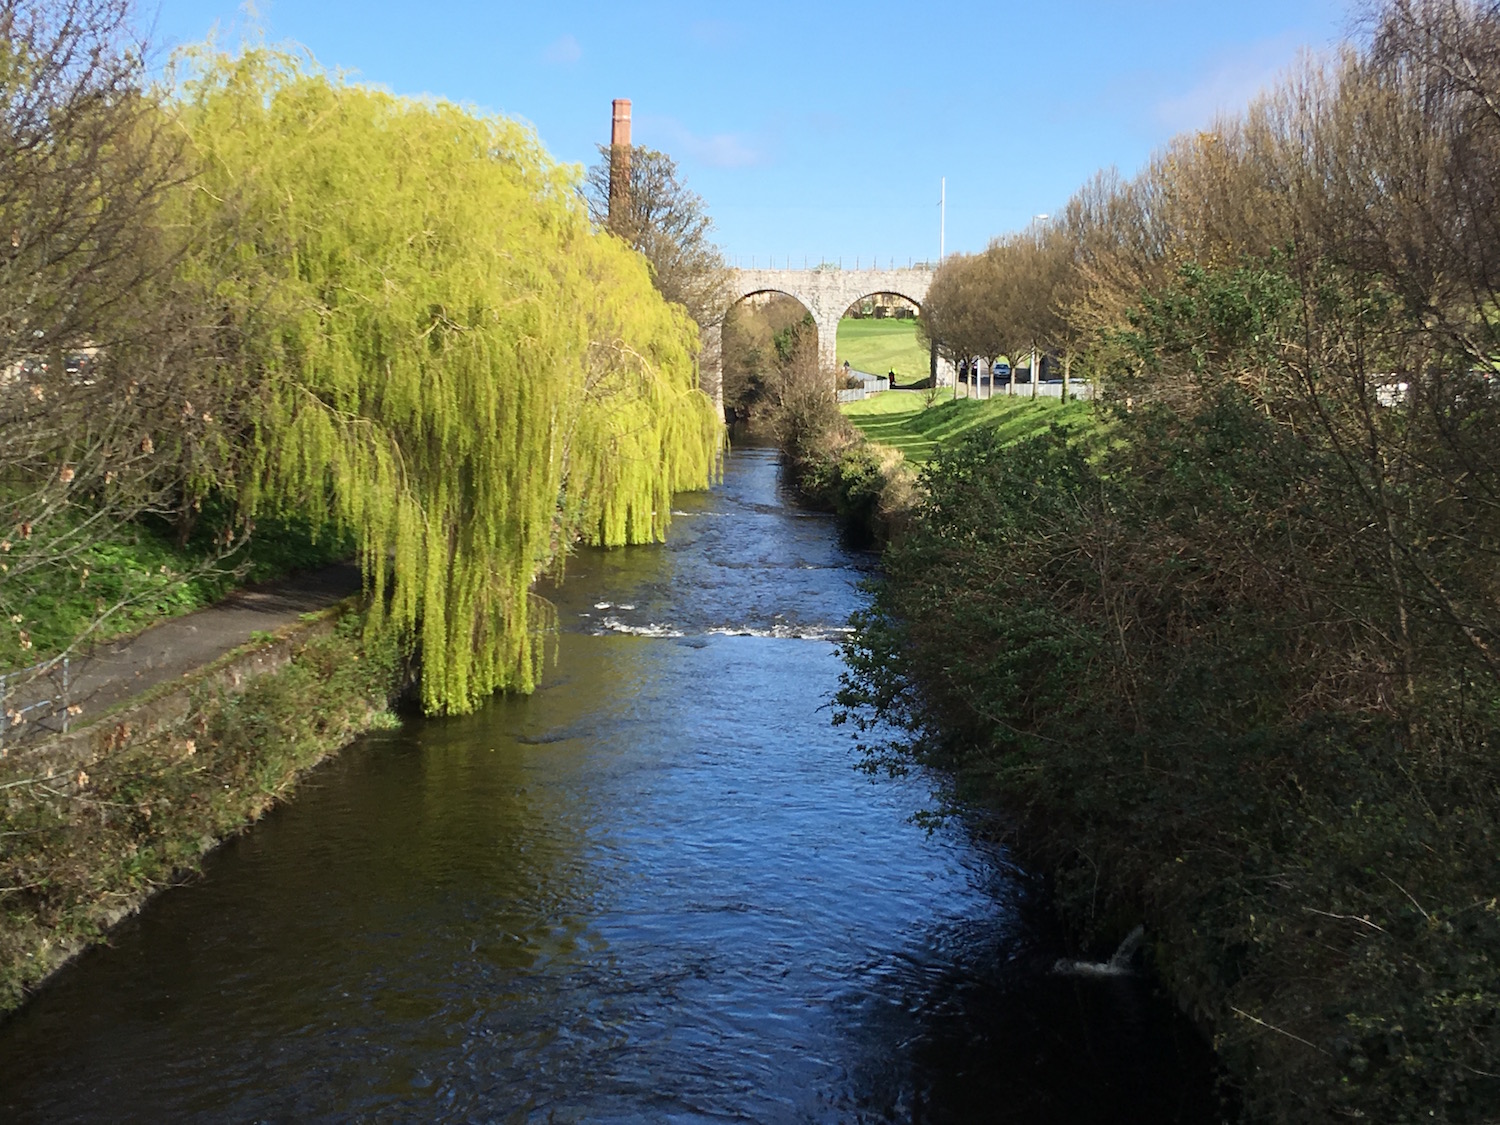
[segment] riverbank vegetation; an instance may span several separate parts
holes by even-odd
[[[723,385],[726,414],[734,420],[773,429],[769,419],[779,410],[778,402],[797,379],[793,372],[816,362],[816,326],[810,313],[794,298],[775,293],[755,296],[732,305],[723,319]],[[829,387],[834,378],[830,372]]]
[[[6,796],[4,847],[0,849],[0,881],[6,890],[0,920],[0,1012],[21,1004],[26,991],[156,892],[196,871],[202,856],[219,841],[238,832],[287,795],[303,772],[365,730],[395,722],[388,709],[396,694],[404,664],[389,632],[373,644],[366,639],[362,614],[347,605],[327,614],[333,628],[299,641],[292,662],[233,691],[213,679],[211,669],[190,688],[193,700],[183,721],[140,734],[121,722],[111,731],[109,752],[62,774],[18,754],[0,762],[0,781]]]
[[[816,342],[810,320],[796,321],[805,335],[781,337],[791,342],[784,360],[771,366],[772,377],[763,384],[756,421],[774,437],[782,451],[790,481],[806,504],[838,515],[842,529],[855,542],[880,544],[899,534],[922,493],[918,472],[939,449],[972,430],[984,429],[1003,446],[1046,432],[1074,433],[1099,427],[1099,414],[1088,403],[1020,398],[957,400],[927,391],[887,391],[841,407],[828,392],[837,374],[819,369]]]
[[[900,532],[922,493],[919,471],[939,449],[981,428],[1003,447],[1054,430],[1061,434],[1088,432],[1100,427],[1100,416],[1089,403],[1009,397],[982,401],[940,398],[931,392],[889,391],[840,407],[828,392],[835,373],[818,370],[815,340],[804,341],[777,371],[761,402],[760,421],[780,446],[792,485],[807,505],[837,514],[843,531],[856,543],[884,543]]]
[[[127,0],[11,0],[0,5],[6,144],[0,152],[0,222],[10,243],[0,261],[0,485],[6,505],[0,576],[1,647],[23,659],[49,583],[101,587],[110,578],[84,560],[143,521],[169,524],[179,544],[214,542],[207,563],[228,562],[257,525],[296,519],[322,539],[347,537],[362,563],[371,597],[370,631],[422,652],[422,703],[431,712],[467,711],[495,689],[533,686],[545,613],[529,586],[577,540],[610,545],[661,538],[674,490],[706,486],[720,457],[720,423],[696,379],[697,331],[682,306],[663,299],[642,256],[589,222],[575,170],[556,164],[525,126],[439,101],[407,99],[340,80],[295,52],[253,46],[233,55],[206,47],[181,54],[165,87],[150,86]],[[68,644],[95,635],[122,608],[102,593]]]
[[[1060,904],[1081,942],[1105,948],[1144,919],[1157,971],[1212,1033],[1251,1119],[1490,1122],[1500,1101],[1500,599],[1494,550],[1500,539],[1500,206],[1500,5],[1459,0],[1388,0],[1358,46],[1300,70],[1242,115],[1175,141],[1133,180],[1103,173],[1079,192],[1060,219],[941,267],[923,328],[954,355],[1049,350],[1101,387],[1110,416],[1107,439],[1051,433],[1009,446],[986,426],[935,452],[903,535],[888,549],[872,607],[849,644],[844,718],[866,725],[872,769],[935,763],[952,772],[957,802],[984,801],[1006,810],[1020,852],[1055,875]],[[876,721],[903,732],[895,741],[877,739]]]
[[[730,312],[725,331],[726,387],[740,391],[736,414],[776,441],[793,488],[809,506],[836,513],[845,532],[856,542],[882,542],[898,527],[911,503],[914,474],[897,449],[872,445],[845,417],[831,391],[838,376],[821,368],[816,329],[810,314],[791,298],[775,297],[758,306],[745,301]]]
[[[15,630],[0,632],[0,668],[25,667],[80,647],[82,641],[108,640],[216,603],[238,585],[266,581],[333,563],[353,554],[353,541],[339,534],[312,535],[304,520],[271,518],[259,520],[255,536],[246,536],[230,550],[213,536],[213,518],[185,544],[179,545],[172,527],[159,520],[144,518],[98,532],[73,553],[66,566],[38,567],[28,578]]]

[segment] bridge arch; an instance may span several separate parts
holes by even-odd
[[[793,287],[787,286],[779,287],[772,286],[759,288],[739,294],[731,300],[726,308],[726,312],[744,301],[763,296],[777,296],[786,297],[796,301],[811,313],[813,312],[812,302],[805,294],[797,292]]]
[[[745,298],[761,292],[782,293],[798,301],[812,314],[818,334],[820,362],[829,371],[837,365],[837,324],[849,307],[868,296],[888,293],[900,296],[920,307],[930,287],[934,270],[924,267],[883,269],[847,270],[832,268],[801,269],[740,269],[731,271],[731,285],[725,312]],[[704,390],[711,389],[722,411],[722,335],[711,358],[705,355]]]
[[[896,297],[906,301],[920,309],[923,303],[922,299],[898,291],[886,290],[881,290],[858,294],[854,298],[840,316],[848,315],[849,311],[869,299],[885,296]]]

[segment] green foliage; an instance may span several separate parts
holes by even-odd
[[[805,313],[795,322],[774,332],[772,336],[772,344],[776,359],[783,366],[792,363],[802,341],[815,335],[816,325],[810,313]]]
[[[845,525],[872,527],[885,487],[885,478],[881,457],[866,443],[858,443],[844,452],[839,462],[838,485],[835,494],[835,511]]]
[[[816,326],[809,312],[796,299],[772,293],[767,301],[741,301],[730,308],[723,319],[723,388],[726,407],[743,418],[776,413],[776,405],[796,376],[800,365],[816,364]]]
[[[1500,1097],[1500,846],[1500,683],[1493,660],[1496,518],[1500,409],[1465,357],[1428,350],[1381,288],[1325,262],[1298,275],[1277,258],[1215,270],[1187,268],[1137,309],[1119,343],[1118,408],[1105,442],[1053,433],[1009,446],[990,428],[975,428],[932,460],[906,534],[887,551],[873,606],[848,645],[843,717],[865,726],[870,769],[901,770],[918,761],[953,770],[959,799],[992,801],[1007,810],[1023,853],[1056,874],[1060,903],[1082,942],[1106,946],[1144,916],[1166,982],[1209,1025],[1253,1116],[1274,1120],[1488,1121]],[[1369,371],[1409,371],[1405,401],[1392,401]],[[876,740],[881,723],[894,724],[903,737]]]
[[[841,413],[828,387],[829,377],[812,367],[810,376],[784,383],[773,416],[776,435],[794,486],[806,504],[837,514],[842,530],[854,542],[862,544],[882,542],[900,527],[913,501],[913,473],[898,450],[866,441]],[[803,346],[810,351],[815,343],[809,339]]]
[[[911,501],[911,472],[899,455],[888,449],[857,439],[840,444],[830,444],[813,449],[804,459],[791,465],[793,478],[801,498],[811,506],[834,513],[850,542],[861,546],[885,541],[904,518]]]
[[[304,520],[272,518],[261,521],[253,537],[226,552],[219,540],[221,524],[206,519],[191,542],[179,548],[169,528],[152,519],[114,526],[94,534],[71,555],[55,565],[31,569],[0,588],[0,671],[30,666],[59,653],[83,639],[86,644],[129,634],[163,619],[189,613],[220,600],[236,585],[273,579],[299,569],[319,567],[352,555],[352,542],[338,534],[314,537]],[[59,524],[77,519],[77,512],[60,514]]]
[[[528,593],[532,580],[577,537],[605,546],[658,539],[665,533],[673,490],[706,486],[718,460],[720,436],[711,403],[696,389],[695,332],[684,311],[656,295],[644,261],[616,240],[591,230],[577,197],[576,172],[554,163],[531,133],[514,121],[344,83],[289,55],[256,48],[234,58],[205,51],[188,55],[179,111],[200,167],[181,219],[204,234],[191,268],[220,279],[215,292],[244,342],[232,378],[255,410],[237,498],[246,513],[297,513],[353,535],[373,596],[372,631],[390,628],[421,646],[423,703],[429,711],[465,711],[499,688],[530,690],[539,671],[537,632],[547,619]]]
[[[198,574],[186,579],[183,573],[199,563],[143,528],[124,526],[79,550],[67,565],[37,569],[4,587],[0,604],[0,669],[25,667],[62,652],[99,621],[103,609],[119,607],[100,624],[95,635],[102,638],[129,632],[161,617],[192,611],[222,595],[226,583],[222,574]]]

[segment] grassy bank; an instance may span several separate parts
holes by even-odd
[[[981,426],[997,432],[1003,442],[1014,442],[1045,431],[1054,423],[1074,432],[1093,425],[1097,414],[1090,403],[1008,396],[984,400],[942,397],[929,407],[925,393],[913,391],[885,392],[843,407],[843,414],[870,440],[899,450],[909,462],[920,466],[932,458],[940,447]]]
[[[930,357],[928,348],[918,338],[916,320],[874,319],[856,319],[846,317],[839,322],[837,333],[837,353],[839,362],[848,361],[854,369],[882,375],[893,369],[903,384],[929,376]]]
[[[265,519],[249,540],[230,552],[221,551],[216,528],[179,547],[170,528],[147,521],[125,523],[87,538],[64,564],[46,566],[14,575],[0,589],[0,672],[23,667],[51,657],[84,636],[95,642],[134,633],[160,620],[182,615],[215,603],[237,586],[273,579],[298,570],[326,565],[353,554],[353,541],[333,533],[315,537],[303,522]]]
[[[1490,1122],[1500,1098],[1499,962],[1500,802],[1494,699],[1452,625],[1433,607],[1407,613],[1411,677],[1392,684],[1400,653],[1377,652],[1386,619],[1401,620],[1369,578],[1374,551],[1364,554],[1335,455],[1309,451],[1304,432],[1282,427],[1233,391],[1188,423],[1139,410],[1112,433],[1110,449],[1080,448],[1050,434],[1016,444],[981,426],[935,456],[901,534],[885,552],[873,604],[846,650],[845,720],[869,725],[871,769],[932,766],[955,780],[955,806],[999,809],[1020,858],[1054,877],[1058,906],[1080,945],[1104,956],[1133,925],[1145,923],[1151,962],[1173,993],[1209,1029],[1253,1120],[1292,1122],[1332,1120]]]
[[[387,709],[397,687],[399,664],[394,646],[371,648],[362,639],[362,615],[344,609],[329,613],[333,628],[300,643],[290,663],[234,692],[208,678],[193,689],[188,718],[161,731],[138,737],[123,722],[112,730],[104,753],[86,765],[61,774],[39,766],[36,755],[18,754],[0,761],[0,787],[6,801],[0,813],[0,1009],[14,1008],[28,989],[155,892],[196,871],[201,856],[218,841],[245,828],[292,789],[301,773],[366,729],[393,721]]]
[[[1489,392],[1462,369],[1434,414],[1371,410],[1357,395],[1320,397],[1313,406],[1205,375],[1190,397],[1097,416],[1090,405],[1003,399],[923,407],[923,395],[886,394],[847,407],[801,475],[843,517],[885,512],[891,483],[906,477],[899,519],[882,524],[888,535],[873,604],[847,646],[841,720],[864,725],[871,770],[931,767],[952,780],[952,809],[996,812],[1021,860],[1052,877],[1058,908],[1080,949],[1104,957],[1133,926],[1145,924],[1149,965],[1211,1036],[1251,1121],[1491,1122],[1500,1097],[1500,906],[1500,797],[1494,676],[1460,617],[1492,595],[1494,573],[1473,549],[1478,508],[1451,495],[1460,471],[1490,456]],[[1339,440],[1352,417],[1385,442],[1389,431],[1425,445],[1420,475],[1400,465],[1374,490]],[[1442,530],[1416,547],[1391,533],[1396,513]],[[884,450],[902,470],[881,469]]]
[[[888,391],[835,409],[821,391],[805,396],[796,408],[782,411],[777,435],[798,491],[806,502],[837,515],[846,533],[859,542],[883,543],[897,535],[920,500],[919,471],[939,450],[971,433],[984,432],[1004,446],[1059,428],[1066,433],[1092,432],[1099,427],[1099,415],[1090,404],[1047,399],[939,400],[931,404],[923,392]]]

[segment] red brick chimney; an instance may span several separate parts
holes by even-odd
[[[616,228],[625,215],[628,206],[631,165],[631,103],[629,99],[614,99],[613,104],[612,127],[610,149],[609,209],[608,220],[611,227]]]

